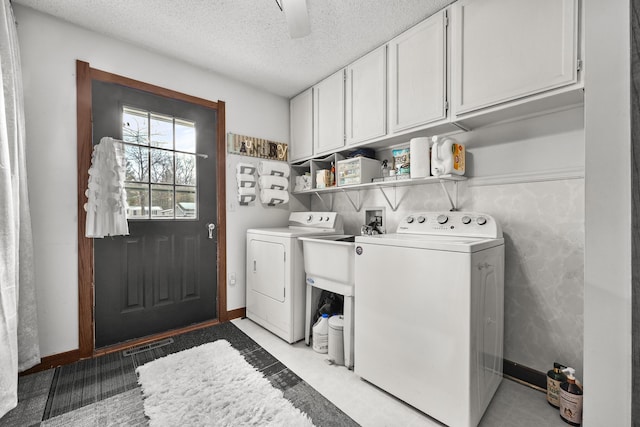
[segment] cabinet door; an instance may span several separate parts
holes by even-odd
[[[290,148],[289,152],[290,162],[314,155],[313,154],[313,90],[310,88],[290,100]]]
[[[460,0],[452,6],[452,59],[453,81],[452,92],[456,115],[574,83],[577,79],[578,5],[576,0]]]
[[[386,135],[386,45],[385,45],[364,56],[347,67],[346,95],[347,127],[347,144],[353,144]]]
[[[344,147],[344,70],[341,70],[314,86],[314,151],[315,155],[321,154]]]
[[[392,40],[389,44],[389,92],[390,96],[389,107],[389,112],[391,132],[396,132],[435,121],[446,117],[446,11],[441,11]]]
[[[283,302],[285,297],[286,277],[285,253],[286,249],[282,242],[263,241],[258,237],[249,239],[247,275],[247,284],[250,291],[259,293],[272,299],[279,302]]]

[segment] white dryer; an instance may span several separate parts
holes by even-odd
[[[428,212],[408,215],[393,234],[356,237],[355,276],[355,373],[450,427],[464,427],[477,426],[502,379],[504,275],[504,242],[500,226],[491,216],[472,212]]]
[[[304,338],[306,285],[302,244],[297,237],[314,235],[343,234],[343,223],[341,218],[336,212],[291,212],[289,219],[289,227],[247,229],[246,309],[246,316],[288,342],[293,343]]]

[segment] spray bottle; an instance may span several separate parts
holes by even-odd
[[[576,382],[574,369],[570,367],[563,370],[567,377],[567,380],[560,385],[560,417],[567,423],[574,426],[580,426],[582,420],[583,390]]]
[[[560,404],[559,396],[560,390],[560,385],[566,381],[567,377],[561,370],[566,368],[566,367],[554,361],[554,369],[547,371],[547,399],[550,405],[559,408]]]

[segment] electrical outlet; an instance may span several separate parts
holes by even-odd
[[[229,276],[229,284],[230,286],[234,286],[236,283],[236,274],[234,273],[230,273]]]

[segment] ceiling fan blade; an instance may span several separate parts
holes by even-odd
[[[291,38],[300,38],[310,34],[310,26],[306,0],[282,0],[282,7],[288,24],[289,32]]]

